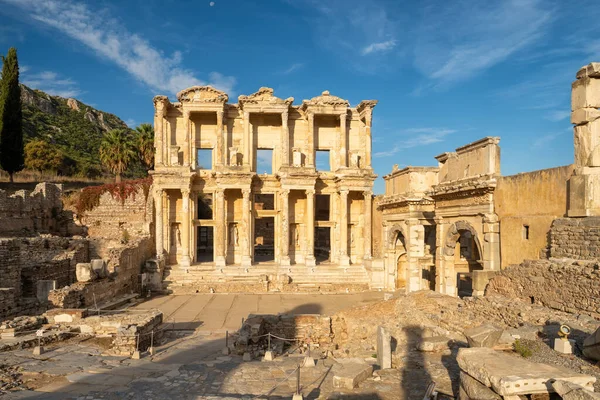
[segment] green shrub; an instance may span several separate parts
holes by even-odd
[[[514,341],[513,347],[514,351],[521,355],[522,357],[526,358],[531,357],[533,353],[530,347],[525,343],[518,339]]]

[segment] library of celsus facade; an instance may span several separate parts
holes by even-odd
[[[237,104],[229,104],[227,94],[208,86],[195,86],[177,93],[178,102],[171,103],[166,96],[155,96],[155,168],[153,172],[153,194],[156,206],[156,237],[157,257],[163,264],[181,272],[200,268],[225,271],[229,268],[240,267],[251,270],[258,265],[271,267],[276,274],[280,267],[332,265],[343,267],[362,266],[372,258],[371,233],[372,187],[376,177],[371,166],[371,117],[376,101],[363,101],[354,108],[345,100],[325,92],[298,105],[293,104],[294,98],[282,99],[275,96],[271,88],[263,88],[248,96],[239,96]]]

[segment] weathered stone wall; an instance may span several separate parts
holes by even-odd
[[[20,248],[18,241],[14,239],[0,239],[0,288],[13,288],[13,296],[18,298],[20,294],[20,275],[21,271]]]
[[[503,270],[490,280],[485,292],[486,297],[497,294],[512,298],[517,298],[534,304],[538,304],[561,311],[586,314],[597,318],[600,317],[600,265],[596,262],[556,260],[528,260],[519,265],[513,265]]]
[[[79,228],[74,225],[72,219],[72,213],[63,210],[63,205],[61,200],[62,192],[62,185],[49,183],[39,183],[32,192],[25,190],[20,190],[11,195],[6,191],[0,190],[0,225],[0,237],[29,236],[39,233],[50,233],[64,236],[81,233]]]
[[[550,232],[551,249],[550,256],[557,258],[569,258],[583,260],[596,260],[600,259],[600,217],[588,217],[586,218],[563,218],[557,219],[553,222]]]
[[[549,247],[548,234],[553,220],[564,216],[567,211],[567,182],[573,172],[573,165],[565,166],[497,178],[497,186],[494,192],[495,210],[499,217],[502,267],[519,263],[526,259],[536,259],[546,255]],[[528,239],[524,232],[528,228]]]
[[[51,291],[49,297],[49,302],[53,307],[62,308],[94,307],[94,301],[98,304],[104,303],[122,295],[141,292],[141,280],[140,275],[144,264],[147,259],[151,258],[154,252],[154,243],[149,237],[145,238],[137,239],[126,245],[109,249],[106,256],[108,268],[111,273],[108,278],[90,282],[78,282],[62,289]]]
[[[151,196],[145,194],[143,188],[139,188],[137,192],[129,196],[123,201],[113,196],[108,192],[103,194],[100,199],[100,204],[92,210],[79,217],[81,221],[87,228],[88,236],[107,238],[121,241],[128,234],[130,238],[146,236],[150,236],[151,229],[151,225],[153,221],[153,200]]]
[[[17,306],[15,292],[15,288],[0,288],[0,320],[3,320],[6,316],[13,315],[14,311]]]

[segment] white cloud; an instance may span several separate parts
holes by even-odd
[[[571,132],[574,130],[573,129],[569,127],[569,128],[562,131],[549,134],[539,137],[533,142],[533,147],[537,148],[546,146],[548,144],[553,141],[557,138],[567,133],[567,132]]]
[[[440,6],[440,2],[432,2],[426,12],[427,17],[418,28],[415,49],[415,66],[420,72],[433,81],[428,86],[440,88],[467,79],[504,61],[514,54],[533,44],[543,37],[553,18],[553,9],[543,0],[512,0],[497,2],[482,2],[475,0],[468,0],[460,2],[447,2],[445,6]]]
[[[44,71],[33,74],[29,73],[30,67],[26,67],[24,68],[20,68],[22,76],[21,81],[28,87],[41,90],[51,95],[67,98],[76,97],[82,93],[75,81],[69,78],[63,78],[58,73],[51,71]]]
[[[295,63],[286,69],[287,70],[282,71],[282,74],[286,75],[298,70],[302,68],[306,64],[302,63]]]
[[[557,122],[565,119],[570,117],[571,113],[569,110],[555,110],[548,113],[545,118],[550,121]]]
[[[135,128],[137,124],[135,120],[130,118],[124,121],[128,127],[133,129]]]
[[[192,71],[183,67],[181,53],[176,51],[170,56],[166,56],[163,52],[153,46],[147,41],[136,34],[128,31],[114,20],[108,17],[103,10],[91,10],[87,4],[78,3],[72,0],[0,0],[17,6],[28,12],[30,17],[37,22],[52,27],[87,46],[94,51],[99,58],[113,62],[152,89],[163,91],[173,94],[189,86],[209,84],[227,92],[231,91],[235,83],[235,78],[216,73],[209,74],[209,81],[199,80]]]
[[[442,142],[446,136],[456,132],[454,129],[440,128],[433,128],[428,127],[424,128],[412,128],[401,130],[401,135],[404,139],[394,144],[391,149],[374,153],[373,156],[379,158],[393,156],[402,150]]]
[[[396,41],[392,39],[387,41],[375,43],[371,43],[371,44],[363,48],[362,52],[362,55],[367,55],[376,52],[384,52],[388,51],[392,49],[396,46]]]

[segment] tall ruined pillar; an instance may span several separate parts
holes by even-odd
[[[442,217],[435,217],[436,229],[436,235],[435,270],[436,275],[435,278],[435,288],[437,292],[441,293],[445,293],[445,273],[444,269],[445,245],[445,235],[447,230],[446,226],[447,224]]]
[[[343,266],[349,266],[348,245],[348,197],[349,191],[346,189],[340,191],[340,217],[339,221],[340,225],[340,251],[339,264]]]
[[[243,116],[244,135],[243,136],[243,165],[248,167],[248,168],[252,169],[252,161],[251,163],[252,155],[252,140],[251,135],[252,137],[250,122],[250,114],[248,111],[244,111]]]
[[[422,274],[419,262],[419,258],[424,256],[424,226],[415,218],[406,219],[407,231],[406,243],[407,257],[407,274],[406,289],[407,293],[415,291],[421,290],[421,278]]]
[[[155,221],[155,236],[156,258],[159,262],[159,266],[164,259],[164,238],[163,231],[164,227],[163,218],[163,190],[158,188],[154,190],[154,196],[155,212],[156,216]]]
[[[240,232],[242,236],[242,257],[241,262],[242,266],[247,267],[251,266],[252,262],[251,249],[252,228],[251,213],[251,202],[250,198],[251,194],[251,189],[242,189],[243,201],[243,213],[242,217],[243,225],[241,230],[240,228]]]
[[[364,197],[364,232],[363,236],[364,244],[364,256],[365,260],[370,260],[372,257],[372,251],[371,247],[372,239],[372,197],[373,193],[370,191],[366,191],[363,193]]]
[[[223,124],[223,118],[224,112],[221,110],[216,111],[217,119],[217,123],[216,134],[217,136],[215,153],[215,164],[217,167],[221,167],[224,165],[225,149],[224,143]]]
[[[167,107],[166,103],[169,100],[164,96],[157,96],[154,98],[155,110],[155,118],[154,122],[155,138],[154,144],[155,146],[155,165],[164,165],[164,157],[165,147],[168,147],[168,143],[165,142],[164,135],[165,130],[164,127],[164,119],[166,116]]]
[[[183,123],[184,133],[183,156],[183,165],[186,166],[191,165],[190,152],[190,138],[191,134],[190,129],[190,110],[183,110]],[[195,168],[194,164],[191,166]]]
[[[307,190],[306,193],[307,198],[306,207],[306,247],[307,245],[305,261],[306,266],[316,266],[316,261],[314,255],[314,242],[315,220],[315,201],[314,203],[315,190]]]
[[[290,152],[289,129],[288,124],[289,114],[288,110],[282,111],[282,123],[281,134],[282,138],[281,143],[281,164],[284,168],[289,166]]]
[[[572,85],[572,97],[571,104],[572,110],[571,121],[574,125],[574,148],[575,152],[574,159],[575,171],[569,182],[569,204],[568,217],[600,216],[600,191],[596,190],[600,185],[600,109],[600,63],[592,63],[578,70],[575,80]]]
[[[315,168],[315,159],[314,136],[314,115],[311,111],[308,114],[308,120],[307,147],[306,163],[307,167],[311,168]]]
[[[182,255],[180,265],[186,267],[190,265],[190,224],[191,220],[190,213],[190,189],[181,189],[182,197],[182,224],[181,235]]]
[[[281,225],[281,235],[280,240],[281,250],[280,254],[281,254],[280,264],[286,266],[290,266],[289,247],[289,196],[290,190],[285,189],[280,192],[282,202]]]
[[[339,154],[339,159],[338,163],[339,163],[338,167],[347,167],[347,112],[343,112],[345,113],[340,114],[340,131],[338,148]]]
[[[225,243],[226,219],[225,198],[223,189],[217,189],[216,194],[216,208],[215,231],[214,241],[215,249],[215,265],[218,267],[223,267],[226,265],[225,254],[226,248]]]
[[[497,214],[492,213],[490,214],[485,214],[483,222],[484,241],[483,242],[483,270],[500,270],[501,266],[500,257],[500,226]]]
[[[365,115],[365,163],[364,168],[371,168],[371,154],[372,148],[371,150],[372,144],[371,130],[372,120],[372,112],[370,109]]]

